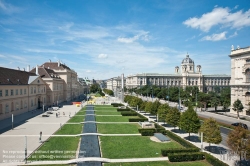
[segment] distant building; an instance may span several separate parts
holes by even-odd
[[[42,106],[47,104],[46,91],[47,91],[46,84],[40,76],[35,74],[35,73],[25,71],[25,70],[21,71],[18,67],[18,70],[11,69],[0,67],[0,120],[5,119],[11,117],[12,114],[16,115],[39,108],[44,107]]]
[[[162,87],[169,87],[176,86],[184,88],[190,86],[196,86],[200,89],[199,90],[204,92],[213,91],[216,87],[221,88],[225,87],[229,87],[230,83],[230,75],[224,75],[226,74],[218,75],[204,75],[202,74],[201,65],[197,65],[196,68],[196,72],[195,69],[195,64],[193,60],[187,55],[185,56],[187,57],[182,60],[181,67],[177,66],[175,68],[175,74],[166,74],[150,73],[146,73],[130,75],[126,77],[126,87],[129,89],[147,85],[154,85]]]
[[[241,48],[238,46],[236,50],[232,45],[231,53],[229,56],[231,59],[231,107],[230,111],[233,113],[237,113],[232,109],[233,107],[233,103],[238,99],[243,103],[244,109],[242,114],[245,115],[250,115],[249,109],[250,97],[250,47]]]

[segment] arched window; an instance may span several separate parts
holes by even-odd
[[[9,112],[9,105],[7,103],[5,106],[5,111],[6,113]]]
[[[246,104],[247,106],[250,102],[250,92],[246,92],[245,97],[246,100]]]
[[[21,99],[21,109],[23,109],[23,101]]]
[[[250,69],[248,68],[245,73],[246,77],[246,82],[250,82]]]

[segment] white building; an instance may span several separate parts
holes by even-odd
[[[243,115],[250,115],[250,112],[248,111],[249,107],[248,103],[250,102],[250,47],[242,48],[237,47],[237,49],[235,49],[232,45],[231,53],[229,56],[231,59],[231,110],[229,110],[233,113],[236,113],[232,108],[234,102],[238,99],[242,102],[243,106],[244,106]]]
[[[196,68],[194,61],[187,55],[185,56],[187,57],[182,60],[181,67],[177,66],[175,68],[175,74],[166,74],[150,73],[146,73],[131,75],[126,77],[126,86],[128,89],[148,85],[154,85],[163,87],[174,86],[180,86],[184,88],[188,86],[198,86],[199,90],[205,92],[214,90],[215,87],[223,88],[224,87],[228,87],[230,84],[230,75],[224,75],[226,74],[218,75],[204,75],[202,74],[201,65],[197,65]]]

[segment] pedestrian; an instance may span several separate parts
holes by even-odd
[[[57,119],[58,115],[56,112],[56,117]]]

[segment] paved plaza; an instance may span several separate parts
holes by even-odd
[[[0,135],[0,145],[1,149],[0,154],[0,165],[6,166],[9,162],[13,163],[18,162],[22,162],[25,157],[24,153],[25,147],[25,136],[27,136],[27,154],[28,156],[42,144],[39,140],[40,132],[42,132],[42,141],[46,140],[51,135],[60,128],[60,125],[62,125],[68,121],[70,116],[72,117],[75,113],[81,109],[81,108],[74,105],[65,105],[57,111],[53,111],[53,115],[51,113],[49,117],[42,117],[41,114],[28,120],[24,123],[14,128],[14,130],[10,130],[5,132]],[[56,112],[61,114],[57,119]],[[9,164],[12,165],[14,164]]]

